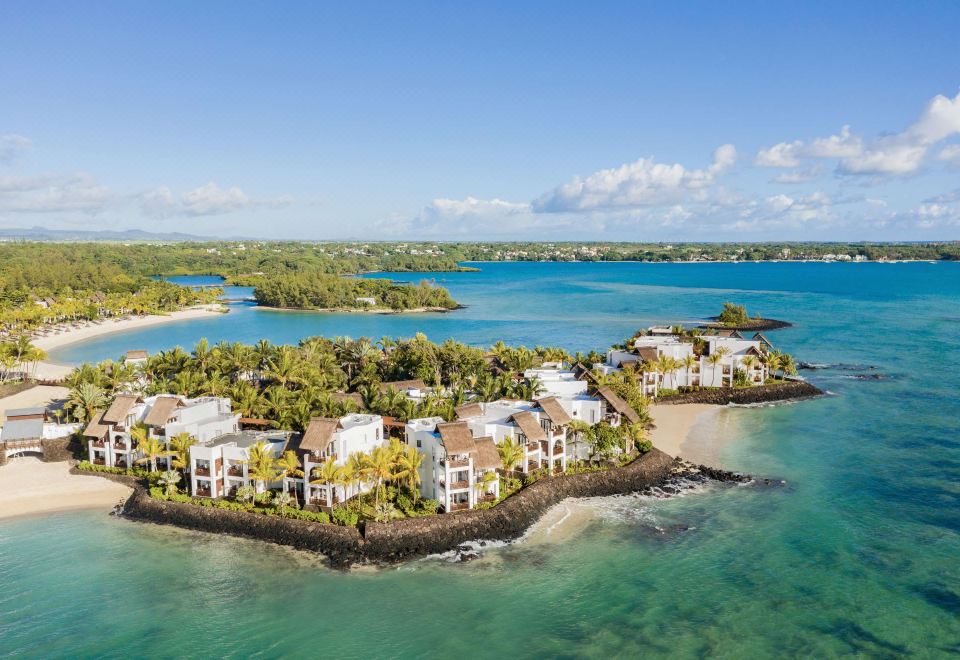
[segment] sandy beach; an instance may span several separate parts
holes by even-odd
[[[101,509],[106,512],[129,496],[132,490],[126,486],[99,477],[70,475],[68,462],[45,463],[32,457],[10,459],[7,465],[0,466],[0,519],[30,515],[82,509]]]
[[[0,422],[6,421],[6,411],[12,409],[43,406],[49,410],[55,410],[61,408],[69,395],[69,389],[65,387],[39,385],[18,393],[0,399]]]
[[[649,435],[655,446],[671,456],[678,456],[694,462],[713,465],[709,459],[716,457],[712,445],[717,436],[705,427],[715,423],[724,407],[710,404],[695,404],[661,405],[654,404],[648,409],[656,427]],[[697,427],[703,425],[702,432],[690,433]]]
[[[223,313],[226,308],[221,305],[203,305],[162,315],[153,315],[137,316],[121,319],[107,320],[97,323],[90,323],[77,328],[68,328],[60,332],[38,337],[31,341],[34,345],[48,352],[66,345],[109,334],[139,329],[172,322],[195,319]],[[35,376],[41,380],[59,380],[69,374],[73,367],[46,361],[38,363]],[[125,346],[118,349],[118,356],[127,350],[140,348],[136,346]]]

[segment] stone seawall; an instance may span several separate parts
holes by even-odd
[[[365,529],[365,551],[368,556],[383,560],[395,561],[452,550],[467,541],[482,539],[487,540],[511,540],[520,536],[549,509],[569,497],[593,497],[632,493],[660,483],[669,478],[674,466],[673,458],[654,448],[652,451],[626,466],[606,470],[552,478],[544,478],[490,509],[469,511],[450,515],[405,519],[388,523],[367,523]]]
[[[332,565],[341,567],[364,561],[392,562],[453,550],[465,542],[473,540],[510,540],[519,537],[550,508],[568,497],[588,497],[626,494],[659,484],[669,478],[675,467],[674,459],[654,448],[652,451],[626,466],[600,471],[542,479],[490,509],[399,520],[387,523],[366,522],[361,532],[355,528],[165,501],[154,500],[133,477],[103,474],[96,475],[134,485],[135,491],[124,506],[124,515],[130,519],[178,526],[206,532],[246,537],[317,552],[326,556]]]
[[[56,439],[48,439],[42,441],[43,453],[42,460],[45,462],[57,462],[68,461],[74,459],[78,452],[79,444],[71,437]]]
[[[657,399],[656,403],[662,405],[697,403],[722,405],[733,404],[755,404],[814,397],[824,395],[823,391],[808,382],[799,380],[790,380],[786,382],[745,388],[711,388],[669,396]]]

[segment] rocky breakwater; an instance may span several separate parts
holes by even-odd
[[[696,403],[721,405],[736,404],[741,405],[758,404],[815,397],[823,395],[823,391],[806,381],[800,380],[789,380],[778,383],[740,388],[707,388],[690,392],[686,392],[657,399],[657,403],[662,405]]]
[[[356,528],[236,511],[154,499],[142,486],[138,485],[124,507],[123,515],[130,519],[172,525],[217,534],[226,534],[270,542],[319,553],[325,556],[333,566],[345,566],[364,559],[363,540]]]
[[[490,509],[465,511],[461,513],[401,520],[388,523],[366,523],[364,531],[364,554],[367,559],[378,561],[396,561],[453,550],[467,542],[481,539],[503,541],[518,538],[549,509],[569,497],[595,497],[637,492],[664,482],[672,476],[675,461],[665,453],[655,449],[627,465],[607,470],[542,479]]]

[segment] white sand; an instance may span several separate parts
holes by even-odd
[[[201,318],[223,313],[226,308],[220,304],[198,306],[164,315],[154,315],[136,316],[124,319],[113,319],[95,323],[90,323],[77,328],[68,328],[59,333],[35,338],[32,343],[46,352],[63,346],[108,334],[138,329],[173,322]],[[45,361],[38,363],[35,375],[39,380],[60,380],[71,372],[74,367]],[[140,348],[136,346],[123,347],[119,352]]]
[[[711,432],[710,425],[717,421],[722,406],[707,404],[689,404],[669,405],[655,404],[650,406],[649,411],[656,427],[651,433],[651,440],[655,446],[669,455],[704,464],[710,464],[706,457],[715,455],[711,447],[718,434]],[[693,433],[695,427],[700,427]]]
[[[57,386],[44,386],[40,385],[0,399],[0,421],[6,421],[6,411],[11,409],[43,406],[49,410],[60,409],[70,393],[68,388]]]
[[[6,466],[0,466],[0,519],[29,515],[83,509],[101,509],[105,512],[128,498],[132,490],[126,486],[99,477],[70,475],[68,462],[45,463],[34,457],[11,458]]]

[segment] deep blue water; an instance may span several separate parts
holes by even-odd
[[[436,341],[450,336],[484,346],[496,340],[598,350],[648,324],[702,318],[732,299],[761,314],[794,322],[794,327],[769,334],[777,345],[805,361],[834,366],[804,374],[832,395],[788,406],[726,409],[718,415],[712,434],[727,441],[717,462],[726,467],[786,479],[787,487],[774,489],[712,488],[708,492],[666,500],[615,498],[591,501],[588,521],[546,539],[489,551],[478,561],[458,566],[432,559],[378,572],[342,574],[328,571],[302,555],[258,544],[135,524],[91,512],[0,522],[0,653],[17,651],[26,656],[289,656],[490,657],[785,656],[944,657],[960,653],[960,372],[955,368],[960,304],[960,264],[516,264],[482,264],[483,272],[437,276],[468,309],[445,315],[387,316],[265,312],[239,305],[227,317],[174,324],[71,347],[53,356],[61,360],[113,358],[130,348],[160,348],[207,339],[293,341],[305,335],[406,336],[420,329]]]

